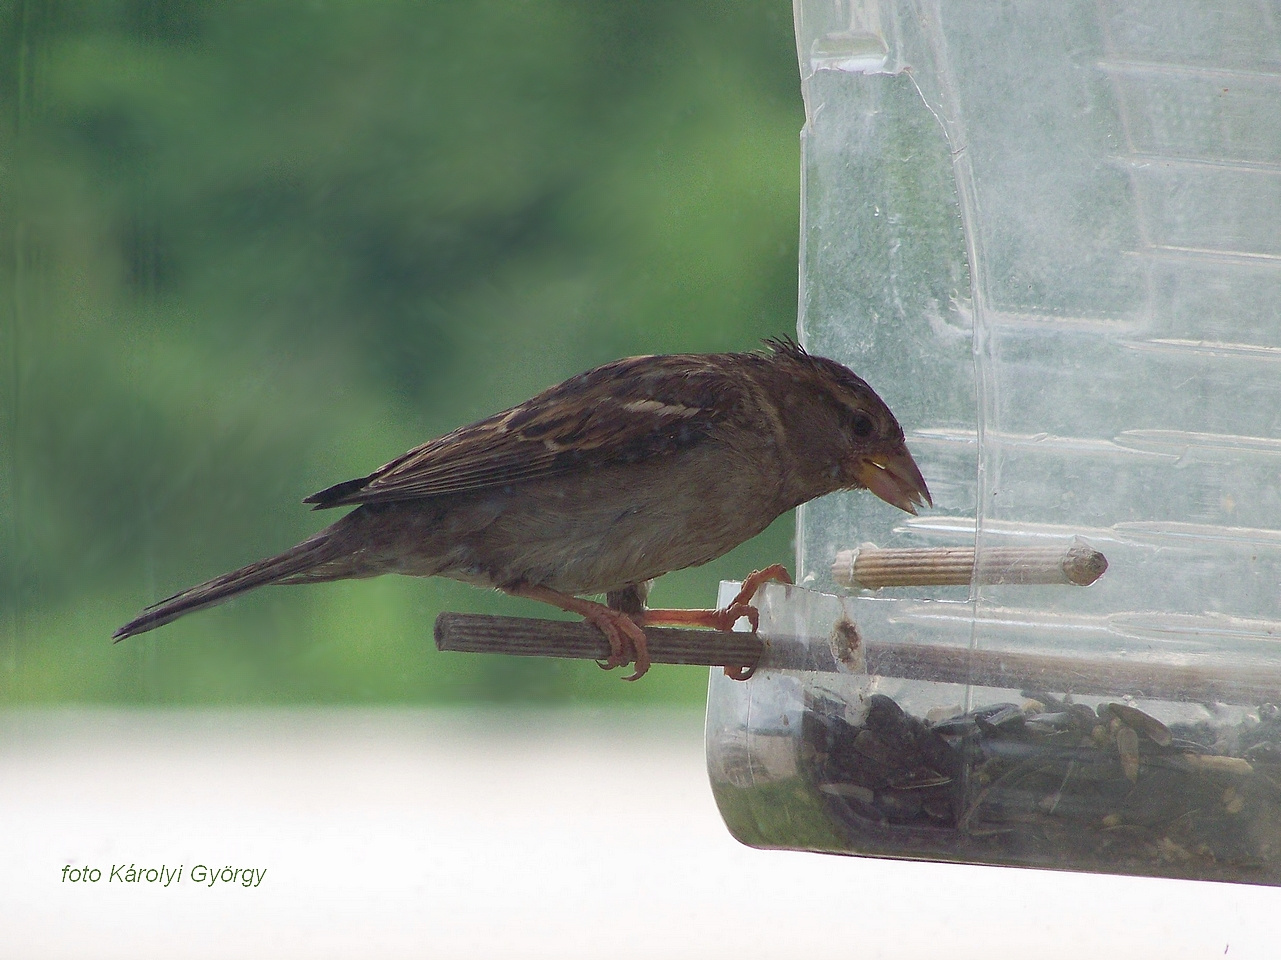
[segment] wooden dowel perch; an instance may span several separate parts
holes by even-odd
[[[1108,697],[1125,696],[1193,702],[1220,702],[1255,705],[1281,700],[1281,672],[1263,669],[1256,664],[1208,669],[1203,667],[1052,656],[895,642],[865,642],[862,649],[868,674],[900,678],[1012,689],[1036,689]],[[609,654],[608,643],[597,629],[583,622],[553,621],[443,612],[436,621],[435,636],[438,650],[604,660]],[[808,644],[797,638],[773,637],[767,643],[753,634],[684,629],[647,628],[652,662],[712,666],[756,666],[764,655],[769,668],[827,672],[841,671],[826,642]]]
[[[953,547],[906,549],[882,549],[871,543],[838,553],[832,565],[832,574],[837,583],[846,587],[871,590],[894,586],[935,586],[981,584],[1057,584],[1087,586],[1095,582],[1108,569],[1105,556],[1078,538],[1068,545],[988,548],[980,551],[977,574],[974,548]]]
[[[856,629],[849,632],[860,645],[867,674],[916,680],[1109,697],[1125,696],[1191,702],[1219,702],[1256,705],[1281,700],[1281,671],[1264,669],[1256,663],[1211,668],[1116,659],[1092,659],[914,643],[859,641]],[[976,574],[973,548],[881,549],[871,544],[838,555],[833,566],[834,579],[847,586],[872,590],[888,586],[995,584],[1056,584],[1086,586],[1097,580],[1108,567],[1103,555],[1078,538],[1068,545],[983,549]],[[656,663],[755,667],[762,663],[770,669],[818,672],[845,672],[828,643],[774,636],[766,641],[750,633],[646,627],[651,660]],[[603,660],[609,656],[609,643],[596,628],[585,623],[445,613],[436,619],[435,638],[439,650]]]
[[[583,621],[557,621],[445,612],[439,615],[435,624],[435,639],[438,650],[449,651],[579,659],[604,660],[610,656],[609,642],[597,628]],[[752,634],[680,628],[648,627],[645,631],[651,661],[655,663],[707,666],[753,666],[759,661],[763,648],[762,640]]]

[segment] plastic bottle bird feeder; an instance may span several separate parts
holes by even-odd
[[[768,587],[760,597],[763,663],[749,684],[712,677],[707,728],[709,770],[724,819],[750,845],[1271,884],[1281,884],[1281,330],[1281,24],[1256,3],[1176,4],[1120,1],[1027,4],[798,1],[796,21],[805,101],[801,331],[807,347],[851,365],[884,396],[905,426],[937,507],[911,519],[857,495],[829,497],[801,509],[798,588]],[[853,582],[850,550],[866,539],[885,547],[972,550],[969,578],[942,562],[904,587]],[[988,575],[1013,550],[1071,553],[1076,538],[1107,556],[1108,573],[1090,587]],[[809,650],[808,664],[773,652],[773,639]]]
[[[1127,0],[1020,3],[796,0],[796,21],[804,97],[801,334],[807,348],[852,366],[891,404],[932,491],[936,508],[910,518],[863,494],[830,496],[800,508],[796,587],[766,586],[758,596],[760,636],[649,630],[655,662],[759,664],[747,683],[711,675],[706,738],[712,788],[730,831],[754,846],[1281,885],[1281,168],[1281,20],[1252,0],[1183,4]],[[601,657],[604,639],[589,626],[533,623],[491,634],[481,617],[438,623],[441,647]]]

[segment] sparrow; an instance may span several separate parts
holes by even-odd
[[[705,564],[749,539],[799,504],[839,490],[864,489],[908,513],[933,502],[895,416],[868,384],[846,367],[781,337],[755,352],[640,356],[617,360],[571,378],[516,406],[422,444],[363,477],[333,485],[303,500],[318,510],[355,507],[336,522],[288,550],[185,590],[144,610],[113,634],[118,642],[263,585],[310,583],[383,575],[441,576],[544,602],[582,616],[606,634],[612,655],[601,666],[635,665],[632,681],[649,669],[644,624],[683,623],[727,629],[741,617],[758,620],[750,602],[759,584],[771,578],[791,582],[781,564],[751,575],[736,600],[722,610],[646,610],[651,580],[669,571]]]

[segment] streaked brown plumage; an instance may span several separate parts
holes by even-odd
[[[393,573],[447,577],[539,599],[586,616],[611,638],[610,667],[635,660],[637,677],[649,666],[639,619],[655,623],[654,611],[638,614],[650,580],[666,572],[706,563],[755,535],[788,509],[838,489],[865,488],[906,511],[931,499],[891,412],[866,383],[835,361],[810,355],[789,340],[774,340],[766,352],[635,357],[619,360],[571,378],[508,410],[423,444],[364,477],[334,485],[306,499],[318,509],[355,505],[349,514],[291,549],[181,592],[149,608],[114,634],[122,640],[264,584],[316,582]],[[610,607],[580,598],[608,593]],[[725,614],[702,621],[724,626]]]

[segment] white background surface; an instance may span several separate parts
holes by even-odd
[[[700,717],[687,714],[496,713],[483,715],[404,710],[23,712],[0,714],[0,951],[4,957],[412,957],[457,958],[693,957],[1026,958],[1268,958],[1281,957],[1281,889],[880,861],[748,849],[731,840],[714,806],[703,765]],[[261,887],[197,885],[188,874],[197,863],[267,869]],[[117,863],[186,868],[173,885],[109,883],[108,870]],[[104,869],[98,884],[62,883],[67,863]]]

